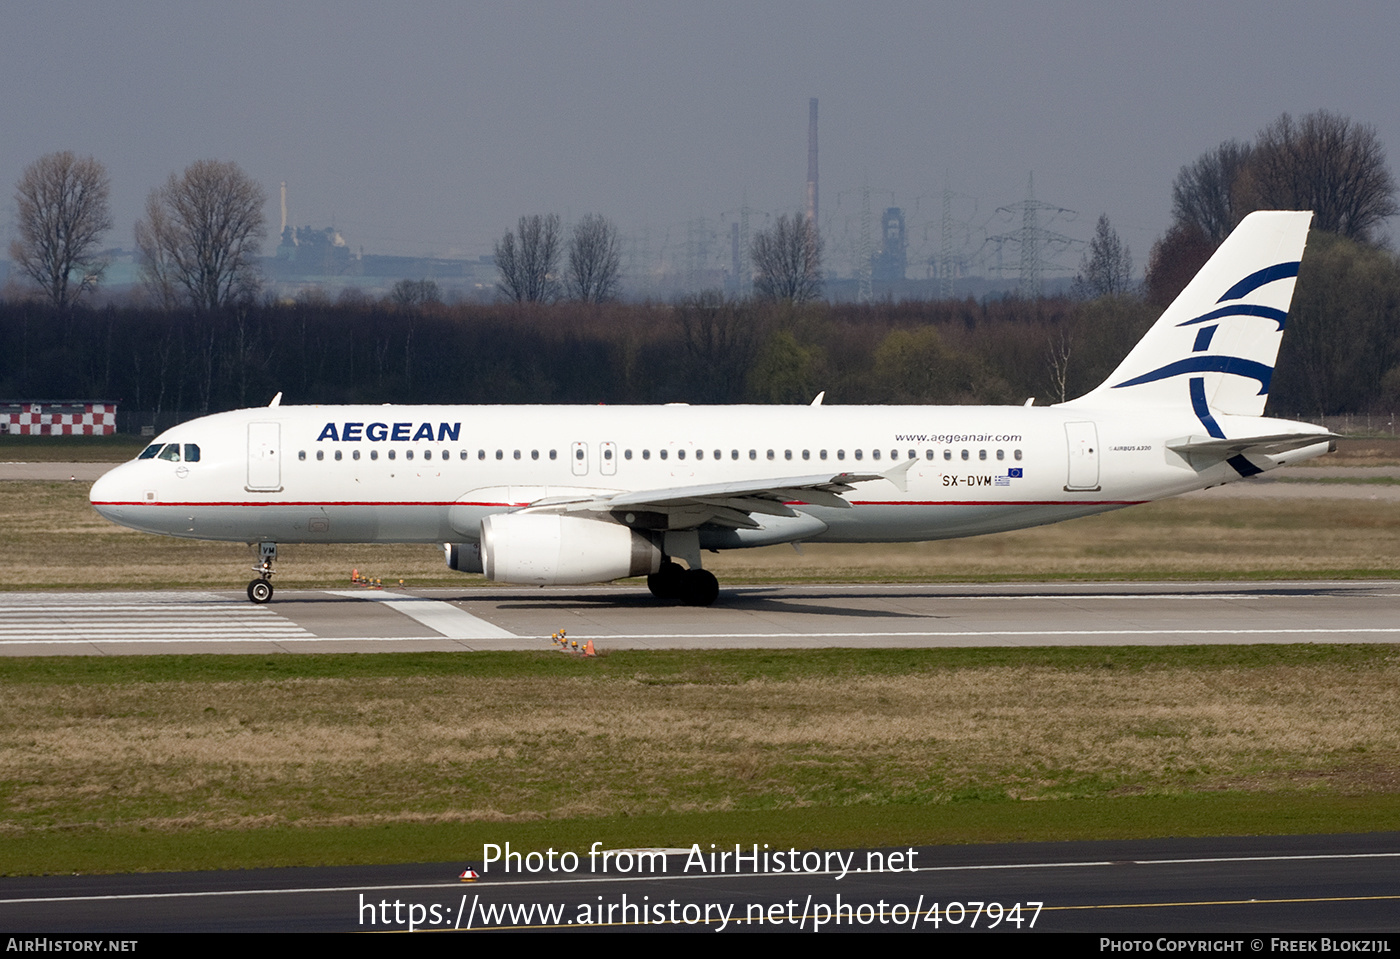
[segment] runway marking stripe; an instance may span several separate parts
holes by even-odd
[[[462,887],[459,880],[409,884],[341,886],[114,894],[0,899],[0,905],[43,903],[134,900],[259,895],[397,891]],[[938,866],[918,868],[918,872],[994,871],[1000,870],[1115,867],[1126,863],[1143,866],[1222,863],[1245,863],[1400,858],[1400,852],[1224,857],[1189,859],[1152,859]],[[610,883],[628,883],[667,880],[692,880],[750,878],[792,878],[792,873],[708,873],[691,875],[586,877],[567,879],[505,881],[493,888],[512,889],[528,886],[545,886]],[[1243,902],[1387,901],[1400,898],[1396,896],[1325,897],[1313,899],[1250,900]],[[1127,904],[1115,906],[1065,906],[1060,909],[1127,908]],[[802,872],[806,876],[840,875],[840,870]],[[1151,905],[1196,905],[1213,903],[1172,903]]]
[[[327,591],[329,595],[346,597],[380,603],[410,618],[450,639],[516,639],[516,635],[447,602],[417,597],[407,594],[389,592],[339,591]]]
[[[916,637],[1039,636],[1228,635],[1248,635],[1383,634],[1400,633],[1400,627],[1354,628],[1320,628],[1234,629],[1192,629],[1052,630],[1023,631],[1003,630],[851,632],[717,633],[577,634],[575,638],[597,640],[665,639],[716,639],[843,638]]]

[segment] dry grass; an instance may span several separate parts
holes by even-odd
[[[1355,794],[1394,791],[1400,769],[1400,657],[1376,665],[1242,668],[1056,669],[1040,667],[953,668],[886,676],[658,685],[639,672],[626,678],[438,678],[6,685],[0,705],[0,832],[15,835],[86,825],[174,828],[516,820],[594,815],[944,802],[973,796],[1036,799],[1234,789]]]
[[[1038,579],[1071,577],[1084,579],[1395,575],[1400,568],[1400,509],[1364,500],[1212,500],[1203,497],[1165,501],[1053,526],[961,540],[891,545],[807,545],[800,556],[789,547],[728,551],[706,559],[724,582],[838,579],[913,581],[1006,578]],[[244,544],[206,543],[143,534],[113,526],[90,509],[83,484],[12,481],[0,485],[0,573],[6,588],[98,588],[152,586],[239,588],[248,576],[254,553]],[[352,568],[392,583],[404,578],[409,585],[467,585],[484,581],[446,570],[440,551],[433,546],[286,546],[280,550],[278,583],[284,586],[326,586],[345,583]]]

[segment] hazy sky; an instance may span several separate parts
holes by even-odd
[[[799,208],[805,182],[808,97],[820,98],[822,225],[834,255],[854,237],[866,178],[875,214],[892,202],[907,210],[911,247],[935,250],[944,187],[957,192],[955,216],[1000,230],[995,208],[1024,199],[1028,172],[1034,171],[1037,198],[1079,212],[1054,228],[1087,239],[1099,212],[1107,213],[1140,263],[1168,222],[1170,182],[1181,166],[1228,137],[1249,138],[1281,113],[1331,109],[1376,126],[1393,164],[1400,160],[1399,4],[1288,2],[1051,3],[579,2],[513,3],[181,2],[8,2],[0,7],[0,213],[8,231],[14,213],[13,186],[25,164],[63,148],[98,157],[112,174],[115,229],[108,242],[127,247],[148,191],[195,159],[234,160],[267,189],[270,235],[278,228],[278,185],[286,180],[293,223],[338,227],[352,247],[387,253],[478,256],[525,212],[604,213],[655,255],[685,244],[689,222],[701,217],[725,236],[746,195],[757,228],[770,214]]]

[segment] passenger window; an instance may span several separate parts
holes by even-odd
[[[649,449],[644,449],[642,452],[642,460],[649,460],[651,455]]]
[[[872,458],[875,460],[879,460],[881,457],[881,451],[878,449],[873,449],[872,452]],[[859,453],[858,456],[859,459]]]
[[[424,460],[431,460],[432,456],[431,450],[424,450]]]
[[[159,453],[162,448],[162,444],[154,444],[149,446],[141,452],[137,458],[139,460],[145,460],[155,458]]]
[[[1017,461],[1021,461],[1022,457],[1022,451],[1018,449],[1014,451],[1013,457]]]
[[[774,450],[770,449],[766,451],[766,458],[770,461],[775,460],[775,455]]]
[[[951,449],[944,449],[944,460],[947,461],[952,459],[952,453]]]
[[[737,461],[740,457],[739,450],[733,449],[731,452],[731,459]]]
[[[585,458],[585,452],[583,448],[580,448],[576,451],[575,456],[576,460],[581,461]],[[499,459],[499,453],[498,456]]]
[[[961,459],[965,461],[970,460],[970,455],[969,450],[963,449],[961,452]]]
[[[683,449],[677,451],[678,460],[684,460],[687,452]]]
[[[414,456],[414,452],[410,449],[406,451],[406,460],[412,460]],[[391,453],[391,459],[392,457],[392,451]]]
[[[844,449],[839,449],[837,452],[837,459],[843,461],[845,457],[845,453]]]
[[[557,451],[552,448],[549,452],[549,459],[552,461],[557,459]]]
[[[630,461],[633,456],[633,452],[630,448],[624,451],[624,459]]]
[[[468,459],[468,451],[464,449],[460,451],[459,458],[460,460],[465,461]]]
[[[535,461],[539,459],[539,450],[531,450],[531,459]],[[609,451],[606,455],[607,458],[611,458],[611,452]]]
[[[450,450],[443,450],[441,453],[441,459],[445,461],[450,460]]]
[[[375,462],[378,458],[378,450],[373,450],[373,448],[370,452],[370,459]]]
[[[342,451],[337,449],[334,453],[334,458],[337,462],[342,460]]]
[[[301,462],[306,460],[306,451],[303,450],[298,452],[298,458]]]
[[[170,443],[166,445],[159,455],[160,459],[172,462],[180,462],[180,453],[179,444]]]
[[[996,457],[998,461],[1002,461],[1005,457],[1004,450],[998,449],[996,452]]]
[[[979,451],[979,460],[984,462],[987,458],[987,452],[984,448]]]
[[[393,448],[387,451],[387,458],[390,460],[395,460],[396,456],[396,452]]]
[[[503,460],[504,456],[503,450],[499,449],[495,452],[495,458],[499,461]],[[582,455],[580,452],[580,456]]]
[[[908,451],[908,459],[917,459],[917,451],[912,449]]]
[[[352,459],[356,461],[360,460],[361,456],[360,452],[357,448],[356,450],[352,451]]]
[[[757,456],[756,450],[752,449],[749,452],[749,460],[756,460]]]
[[[863,460],[863,451],[857,448],[854,452],[854,458],[857,460]]]
[[[666,460],[668,457],[668,450],[662,448],[659,452],[659,456],[661,460]]]
[[[198,445],[194,444],[184,444],[184,458],[186,462],[198,462],[200,459],[200,450]]]
[[[828,452],[825,448],[819,451],[819,458],[824,461],[828,458]]]
[[[486,451],[483,449],[478,449],[478,460],[482,461],[486,459]]]
[[[931,449],[926,450],[926,460],[930,461],[934,460],[934,450],[930,448]]]
[[[324,450],[316,450],[316,458],[318,462],[324,460]]]
[[[513,451],[513,459],[520,460],[522,456],[521,451],[517,449]]]
[[[698,460],[703,460],[704,456],[704,449],[697,449],[695,452],[695,458]]]
[[[713,458],[716,460],[722,460],[722,451],[718,449],[713,451]]]
[[[811,455],[809,450],[804,449],[802,452],[802,459],[805,461],[810,460]]]
[[[785,450],[784,453],[785,460],[790,460],[794,457],[791,450]]]

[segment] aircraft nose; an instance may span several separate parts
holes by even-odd
[[[111,521],[120,523],[118,516],[123,504],[128,504],[136,498],[125,488],[129,485],[122,474],[126,468],[124,464],[116,467],[99,477],[90,490],[89,499],[91,504],[98,513]]]

